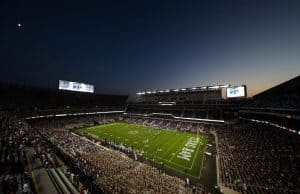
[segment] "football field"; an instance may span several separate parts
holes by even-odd
[[[90,127],[78,129],[77,131],[81,133],[84,132],[100,138],[115,142],[119,144],[122,144],[126,147],[131,147],[138,152],[139,155],[149,160],[153,160],[158,164],[168,167],[175,171],[195,178],[199,178],[201,171],[205,148],[207,140],[206,136],[201,134],[197,135],[192,133],[157,129],[139,125],[120,122]]]

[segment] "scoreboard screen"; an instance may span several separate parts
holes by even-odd
[[[228,98],[246,97],[246,86],[235,86],[233,87],[228,87],[226,91],[227,97]]]
[[[59,89],[61,90],[65,90],[74,91],[83,92],[94,93],[94,86],[89,84],[75,82],[62,80],[59,80]]]

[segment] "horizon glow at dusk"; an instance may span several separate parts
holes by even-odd
[[[57,2],[49,1],[7,1],[0,2],[0,47],[1,67],[0,82],[10,82],[45,87],[57,88],[58,80],[69,80],[93,84],[97,93],[118,93],[133,94],[138,91],[213,85],[218,84],[247,85],[248,96],[252,96],[275,85],[300,75],[300,1],[184,1],[180,2],[168,1],[105,1],[75,2],[61,1]]]

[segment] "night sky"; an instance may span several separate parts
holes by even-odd
[[[300,74],[300,1],[276,0],[264,1],[245,0],[203,1],[170,1],[158,0],[118,1],[112,0],[82,1],[50,1],[46,0],[34,1],[27,0],[19,1],[9,0],[5,1],[0,0],[0,82],[10,82],[36,86],[57,88],[59,79],[89,83],[94,84],[97,93],[116,93],[131,94],[137,91],[211,85],[216,84],[230,84],[235,85],[246,84],[250,96]]]

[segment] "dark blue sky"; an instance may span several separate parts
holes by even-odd
[[[300,1],[290,1],[286,0],[278,1],[248,1],[244,0],[204,1],[125,1],[101,0],[95,1],[28,1],[1,0],[0,5],[0,61],[1,67],[0,82],[14,82],[45,87],[57,87],[59,79],[83,82],[94,84],[97,92],[102,93],[134,93],[135,91],[220,84],[248,85],[249,94],[252,95],[276,84],[296,76],[300,74]],[[18,27],[19,22],[22,26]]]

